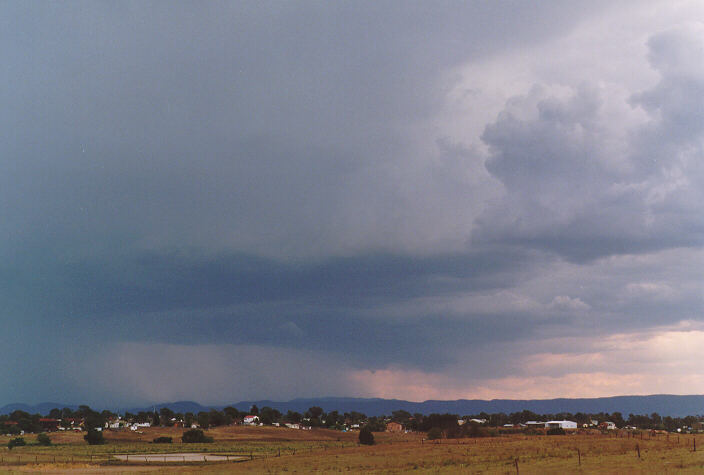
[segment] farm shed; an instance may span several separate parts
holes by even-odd
[[[545,423],[545,427],[548,428],[552,428],[573,429],[577,429],[577,423],[572,421],[562,420],[558,421],[549,421]]]

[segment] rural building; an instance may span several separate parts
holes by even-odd
[[[400,423],[396,422],[390,422],[386,424],[386,432],[390,432],[399,433],[403,432],[403,427]]]
[[[577,429],[577,423],[572,421],[562,420],[558,421],[549,421],[545,423],[545,427],[548,428]]]
[[[40,418],[39,421],[41,426],[44,431],[57,431],[59,426],[59,422],[61,422],[57,419],[51,418]]]
[[[243,424],[248,425],[254,425],[259,423],[259,417],[255,415],[246,415],[243,420]]]
[[[608,430],[614,430],[616,429],[616,425],[614,422],[606,421],[604,422],[602,422],[599,426],[600,428]]]

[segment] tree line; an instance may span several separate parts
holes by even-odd
[[[353,426],[366,427],[373,432],[384,431],[388,422],[399,422],[406,430],[427,432],[436,427],[441,429],[445,435],[467,436],[469,431],[478,431],[475,424],[460,424],[460,420],[468,421],[474,419],[485,420],[484,427],[499,427],[509,424],[524,424],[529,421],[572,420],[579,425],[611,421],[619,428],[632,426],[642,429],[656,429],[674,431],[681,428],[694,426],[704,419],[702,416],[671,417],[657,414],[643,415],[629,414],[626,419],[620,412],[538,414],[527,410],[511,413],[483,413],[461,416],[454,414],[412,414],[404,410],[393,411],[391,415],[373,416],[369,417],[360,412],[325,411],[320,407],[314,406],[302,413],[290,410],[285,413],[267,406],[259,408],[255,405],[245,412],[229,406],[221,410],[213,409],[208,411],[179,413],[165,406],[155,411],[126,412],[120,418],[129,423],[148,423],[153,426],[172,426],[176,424],[189,428],[193,425],[206,429],[241,422],[246,415],[256,415],[263,425],[282,424],[302,424],[307,426],[342,430]],[[108,409],[98,412],[85,405],[81,405],[75,410],[68,408],[54,408],[44,416],[17,410],[7,415],[0,415],[0,433],[15,434],[22,432],[35,433],[45,430],[40,420],[44,417],[60,420],[60,424],[67,429],[80,423],[87,430],[105,427],[108,421],[116,419],[118,415]]]

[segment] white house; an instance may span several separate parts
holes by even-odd
[[[545,423],[545,427],[548,428],[552,428],[573,429],[577,429],[577,423],[572,421],[562,420],[558,421],[549,421]]]
[[[248,415],[244,417],[243,422],[246,425],[253,425],[258,424],[259,420],[259,417],[255,415]]]

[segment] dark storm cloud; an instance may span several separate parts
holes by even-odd
[[[496,119],[479,110],[462,111],[487,125],[481,138],[467,138],[446,125],[462,118],[447,112],[454,88],[493,98],[492,92],[462,82],[462,66],[517,59],[560,41],[608,9],[605,2],[433,2],[224,3],[78,2],[51,4],[16,2],[0,6],[0,227],[0,297],[3,301],[1,342],[13,356],[0,365],[0,377],[17,381],[14,388],[0,388],[0,399],[52,399],[52,394],[85,397],[61,382],[80,380],[84,372],[121,371],[120,355],[130,351],[120,384],[129,385],[141,358],[157,357],[162,350],[181,364],[202,352],[201,365],[214,358],[223,372],[241,356],[245,367],[274,366],[294,380],[306,364],[327,375],[336,372],[321,362],[330,357],[346,371],[394,368],[442,372],[468,358],[471,376],[507,374],[518,354],[507,350],[503,361],[484,362],[469,350],[588,330],[601,336],[634,324],[638,329],[691,317],[701,304],[692,288],[675,297],[677,310],[663,318],[670,301],[640,295],[677,287],[677,278],[664,274],[659,282],[641,282],[635,263],[606,284],[596,277],[615,272],[599,259],[702,244],[699,107],[696,100],[704,74],[696,68],[698,32],[647,33],[650,64],[661,77],[655,86],[619,97],[621,109],[641,109],[648,120],[624,131],[610,111],[617,99],[598,84],[541,85],[510,99]],[[276,384],[252,382],[249,397],[271,397]],[[149,391],[147,377],[138,398],[189,393]],[[306,386],[353,388],[340,380],[318,385],[309,377]],[[487,75],[499,90],[510,77]],[[169,357],[151,369],[168,374]],[[183,370],[195,378],[203,369],[195,364]],[[109,380],[94,394],[110,395]],[[202,384],[218,388],[216,374]]]
[[[68,330],[80,343],[116,337],[140,341],[180,342],[185,338],[192,343],[247,343],[297,346],[304,342],[307,348],[349,354],[351,359],[379,365],[396,361],[433,366],[438,365],[446,345],[507,338],[506,328],[516,326],[500,321],[439,323],[444,319],[431,310],[426,315],[406,320],[386,320],[368,314],[376,308],[430,295],[434,297],[468,291],[477,292],[512,285],[520,275],[517,270],[536,258],[526,253],[501,251],[430,257],[379,255],[329,259],[316,263],[288,263],[246,255],[207,257],[172,254],[145,254],[116,261],[57,262],[48,258],[33,262],[18,262],[15,267],[4,269],[5,290],[2,296],[9,309],[48,320],[43,324],[48,332]]]

